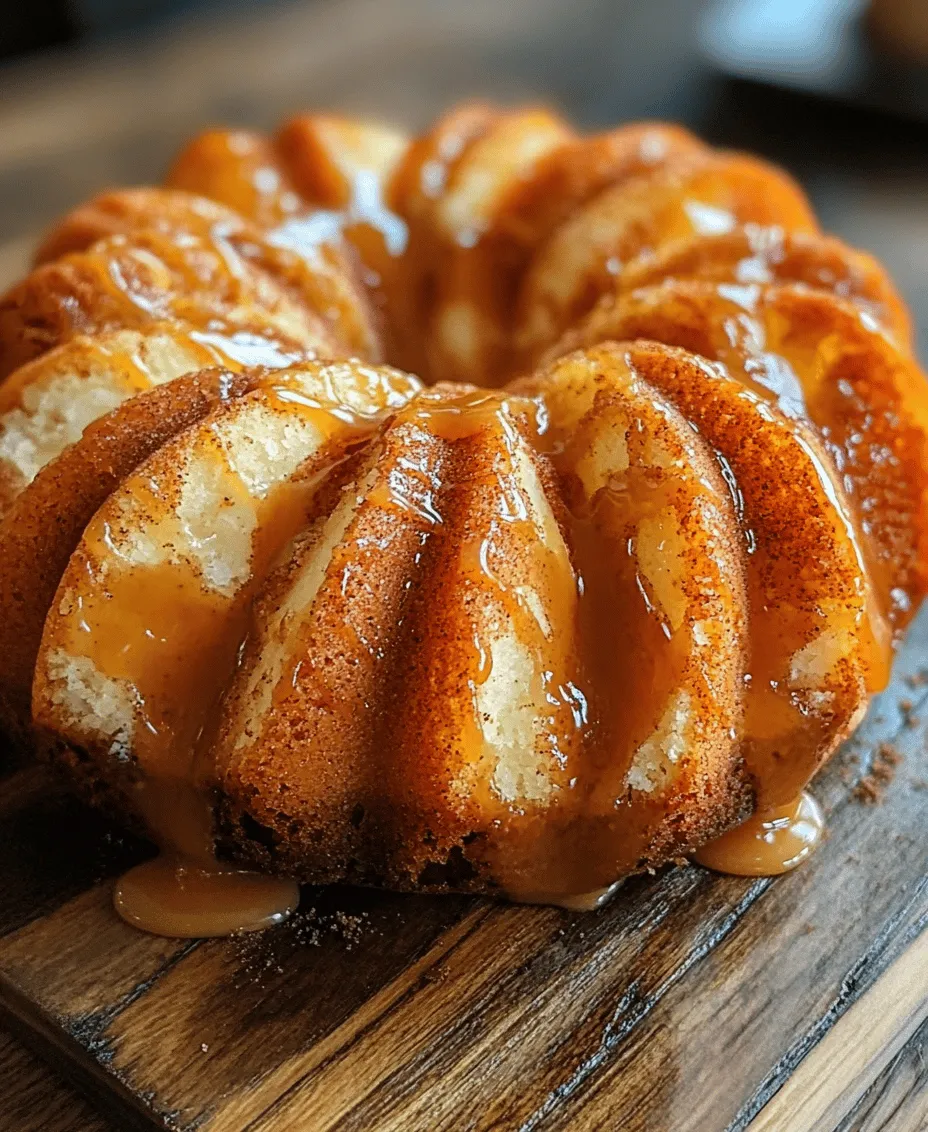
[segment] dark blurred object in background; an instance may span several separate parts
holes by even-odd
[[[123,31],[154,22],[164,17],[187,11],[200,6],[197,0],[71,0],[71,7],[79,13],[78,23],[81,34],[104,34],[108,32]]]
[[[27,3],[16,4],[13,0],[0,5],[0,58],[7,57],[66,42],[75,37],[78,29],[73,6],[66,0],[31,0]]]
[[[79,39],[127,31],[154,24],[165,18],[211,6],[215,8],[229,7],[229,0],[18,0],[0,0],[0,59],[6,58]]]
[[[876,39],[888,49],[908,58],[924,63],[928,58],[928,4],[923,0],[872,0],[869,15],[869,26]]]

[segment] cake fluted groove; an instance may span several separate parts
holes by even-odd
[[[465,103],[416,136],[332,113],[297,116],[274,133],[211,129],[186,145],[160,187],[108,191],[68,215],[42,240],[32,272],[0,299],[0,726],[23,747],[36,743],[96,797],[133,812],[168,849],[198,858],[217,851],[238,863],[304,880],[482,892],[524,900],[568,901],[697,849],[752,813],[787,807],[860,720],[927,588],[928,401],[905,304],[878,261],[821,232],[806,195],[786,173],[755,157],[715,150],[676,125],[639,122],[586,138],[552,110]]]

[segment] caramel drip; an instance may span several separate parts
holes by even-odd
[[[292,881],[239,870],[215,868],[202,869],[184,859],[162,856],[129,870],[117,881],[114,892],[114,905],[119,915],[132,926],[157,935],[182,938],[221,937],[237,932],[257,931],[283,923],[299,904],[299,886]]]
[[[165,856],[128,874],[117,887],[116,908],[128,921],[165,935],[214,935],[276,923],[296,904],[294,883],[228,869],[214,859],[209,784],[211,776],[210,750],[221,697],[232,676],[247,628],[252,595],[282,550],[302,526],[319,482],[309,467],[260,497],[249,497],[257,515],[247,580],[232,594],[210,587],[188,559],[174,559],[155,565],[122,561],[111,552],[123,536],[106,512],[99,514],[85,534],[89,572],[68,627],[65,649],[70,657],[88,657],[98,675],[131,689],[136,711],[130,745],[143,776],[129,790],[130,798]],[[295,389],[269,387],[262,395],[271,406],[287,404],[287,411],[310,419],[326,447],[338,433],[366,435],[369,428],[341,405],[332,413]],[[156,516],[165,505],[155,473],[132,483],[140,510]],[[227,505],[235,502],[233,479],[226,476]],[[94,561],[108,564],[94,583]]]
[[[572,896],[601,889],[642,860],[666,803],[663,788],[648,799],[645,780],[629,786],[629,770],[638,752],[656,735],[691,662],[690,628],[673,623],[655,594],[639,558],[638,532],[694,505],[662,467],[647,428],[631,414],[617,413],[616,424],[627,438],[629,467],[590,495],[580,484],[575,467],[600,428],[608,436],[611,420],[598,418],[591,433],[548,432],[537,402],[478,391],[457,395],[437,390],[414,401],[400,417],[451,446],[451,452],[430,470],[429,488],[415,497],[390,476],[367,500],[410,516],[459,555],[443,591],[440,619],[433,609],[427,632],[440,641],[455,623],[459,601],[467,604],[472,633],[447,652],[455,677],[447,693],[455,702],[471,688],[473,709],[449,709],[450,718],[463,720],[464,733],[429,736],[428,745],[460,744],[462,766],[484,768],[466,779],[469,803],[496,817],[498,831],[480,851],[510,898],[568,903]],[[490,717],[482,695],[493,679],[514,680],[513,672],[495,668],[515,664],[520,649],[530,658],[517,692],[533,703],[534,752],[523,750],[511,761],[506,706]],[[567,508],[539,514],[539,494],[550,503],[554,495],[550,459],[561,476]],[[391,653],[372,640],[369,654],[389,666]],[[489,467],[480,462],[478,440],[496,453]],[[292,674],[279,684],[286,696],[296,677]]]
[[[666,802],[663,788],[655,788],[653,797],[629,784],[646,785],[630,774],[637,755],[658,731],[689,666],[688,627],[674,626],[657,598],[639,556],[639,535],[647,521],[682,507],[677,490],[651,462],[650,437],[636,426],[632,413],[627,434],[629,468],[590,497],[575,478],[575,460],[585,441],[579,437],[562,452],[551,452],[552,461],[564,478],[567,534],[578,592],[572,628],[575,652],[572,678],[550,689],[571,711],[572,726],[557,736],[557,748],[567,755],[568,788],[529,839],[530,854],[521,855],[522,875],[501,859],[507,894],[518,900],[533,900],[546,893],[543,901],[577,909],[598,906],[586,893],[607,887],[610,879],[634,869],[644,857]]]
[[[378,356],[381,328],[368,303],[382,306],[390,355],[431,376],[470,374],[487,386],[570,331],[565,345],[620,340],[600,374],[592,348],[572,361],[579,375],[557,387],[556,366],[534,385],[534,397],[441,386],[400,407],[388,422],[304,397],[292,387],[263,392],[275,407],[313,418],[324,454],[264,494],[226,483],[214,530],[190,534],[198,553],[168,561],[172,541],[152,522],[133,554],[118,551],[134,520],[103,508],[85,534],[85,576],[60,605],[65,650],[133,700],[123,786],[163,852],[119,881],[115,906],[129,922],[163,934],[221,934],[279,923],[299,900],[295,884],[223,867],[214,857],[211,789],[219,780],[231,809],[266,818],[283,854],[321,843],[335,876],[367,868],[365,837],[389,860],[373,862],[414,886],[457,854],[513,899],[590,910],[613,894],[615,877],[664,861],[743,816],[754,793],[755,816],[697,851],[701,864],[741,875],[774,875],[798,866],[822,837],[823,814],[802,787],[887,678],[892,644],[920,587],[927,398],[918,371],[881,336],[874,309],[904,333],[907,324],[892,288],[868,263],[822,241],[805,199],[785,176],[750,158],[713,154],[674,132],[581,142],[546,112],[507,114],[472,106],[450,116],[401,156],[386,136],[334,118],[297,122],[274,140],[220,131],[200,139],[175,166],[171,181],[225,201],[258,221],[262,234],[217,224],[110,236],[76,259],[96,305],[83,311],[77,285],[54,296],[62,324],[151,328],[152,320],[179,320],[198,351],[231,367],[286,364],[299,349]],[[228,712],[268,609],[277,615],[266,713],[291,746],[228,727]],[[256,514],[246,580],[232,587],[208,583],[202,562],[225,517],[244,501]],[[631,366],[641,338],[685,348],[660,374]],[[151,470],[131,483],[139,513],[160,514],[163,486]],[[110,365],[132,391],[152,382],[143,360],[115,351]],[[307,613],[271,601],[302,567]],[[803,504],[805,544],[772,513],[778,503]],[[792,456],[795,492],[776,494]],[[731,373],[728,402],[710,386]],[[242,767],[252,754],[262,764],[250,781]]]
[[[871,691],[886,684],[890,640],[912,617],[910,596],[920,572],[914,534],[923,520],[921,446],[928,419],[928,393],[919,369],[883,335],[873,316],[845,301],[794,287],[674,282],[629,297],[616,308],[616,317],[603,314],[599,336],[645,337],[686,348],[722,362],[728,371],[790,418],[812,423],[826,450],[821,458],[823,482],[830,482],[839,514],[848,515],[840,500],[846,499],[852,508],[848,520],[870,583],[870,631],[875,642]]]
[[[824,836],[825,822],[821,809],[811,793],[803,792],[798,797],[783,805],[756,813],[747,821],[699,849],[693,856],[697,862],[717,872],[743,876],[775,876],[792,870],[804,861],[816,848]]]
[[[624,882],[620,880],[608,886],[587,893],[560,896],[547,893],[536,894],[526,893],[520,895],[517,902],[529,904],[545,904],[562,908],[567,911],[584,913],[598,910],[609,904]]]
[[[751,613],[747,644],[745,756],[763,807],[783,803],[794,797],[857,719],[863,693],[884,687],[892,655],[892,631],[878,593],[885,592],[886,527],[865,520],[878,509],[863,505],[852,473],[857,457],[851,452],[835,456],[828,443],[835,430],[857,424],[859,436],[879,434],[878,416],[848,398],[848,385],[828,375],[827,345],[811,333],[810,315],[823,316],[810,293],[775,289],[771,314],[765,314],[766,298],[754,287],[672,285],[625,297],[612,309],[604,305],[591,321],[583,342],[644,338],[669,342],[723,362],[732,379],[719,369],[695,361],[685,365],[665,352],[638,346],[624,352],[641,359],[642,373],[669,397],[717,451],[744,538]],[[827,413],[810,409],[811,422],[805,418],[807,390],[821,401],[832,386],[844,404]],[[620,350],[591,351],[608,368]],[[859,317],[829,299],[844,319]],[[877,403],[885,392],[873,387],[868,403]]]
[[[591,311],[600,298],[614,293],[627,265],[639,257],[659,254],[668,246],[703,235],[731,231],[740,223],[779,224],[799,230],[818,231],[804,194],[781,173],[750,158],[712,153],[681,155],[652,173],[609,188],[577,211],[553,233],[534,258],[522,280],[514,335],[526,368]]]
[[[238,648],[245,632],[250,601],[255,588],[280,551],[299,530],[318,483],[312,475],[276,487],[267,498],[258,501],[249,580],[231,597],[205,585],[196,567],[187,560],[169,561],[157,566],[124,565],[108,570],[99,585],[82,591],[79,615],[71,622],[69,654],[91,658],[97,671],[110,679],[130,682],[138,714],[132,744],[148,774],[183,781],[194,778],[194,753],[210,727],[210,718],[235,666]],[[117,535],[106,519],[97,518],[85,534],[85,544],[97,559],[113,561],[108,549]],[[336,417],[319,410],[318,419],[330,437],[341,426]],[[292,395],[287,399],[297,412],[301,407]],[[155,510],[162,504],[156,495],[150,505]],[[139,483],[136,490],[145,492],[145,484]]]
[[[130,925],[157,935],[182,938],[221,937],[236,932],[262,930],[285,921],[299,904],[299,887],[296,881],[235,868],[216,860],[209,793],[201,777],[205,769],[202,749],[196,762],[187,769],[187,776],[171,778],[148,774],[129,788],[129,800],[162,850],[156,858],[128,871],[116,881],[113,898],[116,911]]]
[[[318,269],[324,248],[348,240],[358,251],[364,268],[363,281],[376,304],[383,306],[386,301],[384,288],[390,285],[407,245],[407,227],[402,218],[390,210],[385,202],[383,186],[374,171],[360,169],[353,177],[347,202],[343,208],[318,210],[289,218],[272,230],[269,236],[271,243],[294,251]]]

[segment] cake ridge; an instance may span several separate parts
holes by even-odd
[[[570,902],[698,848],[753,812],[781,812],[857,724],[926,588],[928,402],[905,306],[880,264],[821,231],[805,195],[787,174],[754,157],[713,150],[678,126],[640,122],[586,138],[548,109],[458,106],[419,137],[330,113],[292,118],[274,135],[213,129],[188,143],[161,187],[108,191],[69,215],[40,244],[33,272],[0,299],[0,620],[18,638],[0,665],[0,724],[21,743],[39,742],[93,793],[124,799],[174,852],[193,852],[165,813],[190,794],[200,864],[218,848],[235,862],[296,877]],[[49,516],[75,487],[74,511],[56,532]]]

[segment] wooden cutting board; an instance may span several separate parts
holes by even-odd
[[[628,881],[610,907],[593,915],[499,905],[467,897],[428,898],[346,890],[307,890],[297,919],[283,928],[230,940],[181,942],[146,936],[121,923],[110,908],[111,876],[148,852],[72,799],[37,766],[12,773],[0,787],[0,1017],[113,1115],[117,1128],[268,1132],[327,1129],[636,1129],[710,1132],[745,1128],[753,1119],[763,1131],[928,1127],[925,1065],[910,1060],[928,1035],[928,879],[928,684],[918,672],[928,660],[928,616],[922,616],[896,665],[894,679],[857,735],[814,784],[829,817],[830,837],[806,867],[778,880],[723,877],[690,865]],[[860,782],[876,766],[878,777],[879,802],[863,803]],[[877,1104],[892,1104],[892,1125],[882,1118]]]
[[[329,1129],[717,1132],[751,1127],[752,1132],[924,1132],[928,1123],[928,809],[928,687],[906,685],[928,661],[928,619],[922,618],[897,665],[896,679],[855,740],[815,784],[829,815],[831,837],[806,868],[776,881],[738,880],[684,867],[628,883],[609,909],[587,916],[450,899],[307,892],[299,921],[258,938],[183,944],[140,936],[110,911],[110,878],[146,853],[30,768],[0,782],[0,1019],[87,1093],[116,1129],[199,1129],[205,1132],[314,1132]],[[334,0],[325,4],[268,4],[160,38],[32,64],[0,74],[0,238],[0,280],[19,276],[35,240],[21,235],[104,186],[153,180],[185,137],[213,120],[266,125],[306,106],[357,107],[416,124],[476,89],[515,101],[545,93],[592,126],[643,113],[686,113],[692,123],[715,134],[721,109],[684,44],[692,0],[522,0],[435,4],[432,0]],[[927,326],[920,149],[824,130],[752,127],[744,143],[805,170],[829,225],[879,252],[906,283],[923,329]],[[91,1132],[84,1114],[52,1112],[51,1083],[18,1071],[10,1042],[0,1040],[0,1130]],[[852,797],[882,742],[893,742],[905,757],[879,806]]]

